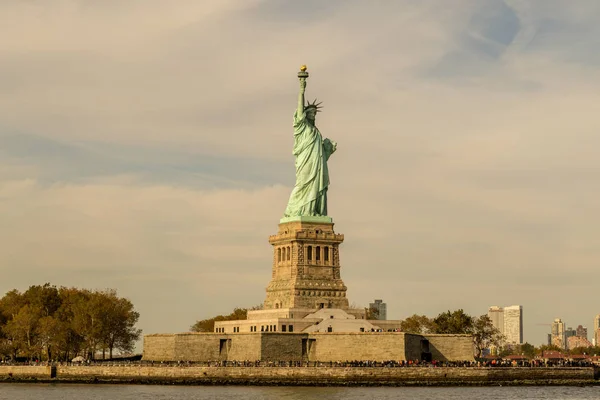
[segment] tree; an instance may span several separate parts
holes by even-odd
[[[542,345],[537,348],[536,353],[536,354],[540,355],[547,351],[562,352],[563,352],[563,349],[553,344],[545,344],[547,345]]]
[[[600,355],[600,346],[593,346],[589,347],[576,347],[572,349],[569,350],[569,353],[575,355],[585,354],[588,355]]]
[[[102,327],[101,323],[102,315],[102,309],[101,307],[102,301],[98,292],[93,292],[86,290],[81,290],[75,297],[74,301],[71,306],[73,313],[72,325],[75,332],[82,338],[85,351],[84,357],[91,359],[95,359],[95,354],[98,349],[98,345],[101,340],[102,332]]]
[[[61,301],[61,305],[54,315],[59,322],[60,326],[60,335],[57,339],[58,347],[55,352],[59,355],[59,359],[64,360],[70,360],[81,352],[84,346],[84,340],[82,336],[77,333],[74,327],[74,321],[75,317],[74,310],[74,304],[78,301],[82,291],[75,288],[66,288],[62,287],[59,291]]]
[[[209,319],[201,320],[197,321],[190,329],[194,332],[213,332],[215,322],[222,321],[239,320],[243,320],[247,319],[247,313],[248,309],[244,308],[239,308],[235,307],[233,312],[227,315],[219,315],[215,317]]]
[[[12,353],[11,348],[11,343],[7,337],[4,331],[5,326],[9,319],[4,315],[2,308],[2,303],[0,299],[0,361],[5,358],[10,357]]]
[[[483,350],[495,346],[499,347],[504,339],[503,335],[500,332],[493,324],[490,318],[486,315],[482,315],[474,320],[473,321],[471,330],[473,335],[474,344],[476,352],[476,357],[480,357]]]
[[[452,312],[448,311],[440,314],[432,321],[435,323],[435,333],[440,334],[471,334],[473,331],[473,325],[474,321],[472,317],[467,314],[461,309]]]
[[[410,333],[425,334],[434,332],[436,328],[433,320],[424,315],[420,315],[414,314],[401,322],[400,329],[401,331]]]
[[[57,319],[52,316],[44,316],[38,320],[38,324],[36,328],[36,333],[42,352],[44,349],[47,360],[53,360],[53,350],[59,347],[58,343],[59,343],[61,333],[60,331],[62,327]]]
[[[115,291],[108,291],[103,293],[105,300],[104,306],[105,310],[104,318],[102,322],[103,359],[107,348],[109,352],[109,358],[113,358],[113,350],[117,349],[123,352],[128,352],[132,351],[136,341],[138,340],[141,334],[141,330],[134,328],[139,318],[139,314],[134,309],[133,305],[128,299],[118,298]]]
[[[374,307],[367,307],[369,308],[365,308],[365,319],[370,320],[375,320],[379,319],[379,309]]]
[[[19,311],[4,327],[4,331],[13,343],[13,347],[27,357],[31,359],[36,355],[38,349],[36,348],[35,333],[38,318],[35,311],[30,305],[26,304]]]
[[[534,345],[532,345],[527,342],[521,345],[520,346],[520,353],[529,358],[534,358],[536,350]]]
[[[128,299],[119,298],[115,290],[95,291],[73,288],[58,288],[48,283],[41,286],[32,286],[22,294],[16,290],[12,290],[0,299],[0,356],[15,358],[19,356],[28,358],[68,360],[79,354],[93,357],[98,350],[109,353],[112,358],[113,350],[131,351],[135,343],[140,337],[141,331],[135,327],[140,315],[134,309],[132,304]]]
[[[0,337],[2,340],[1,350],[3,356],[9,357],[14,360],[17,357],[20,346],[21,347],[17,337],[12,335],[16,333],[12,328],[7,327],[8,323],[17,315],[20,309],[24,304],[23,296],[17,290],[13,290],[6,293],[6,294],[0,301]]]
[[[10,319],[17,315],[21,307],[25,305],[26,303],[24,296],[16,290],[12,290],[7,292],[5,296],[0,300],[0,311],[6,318]]]
[[[60,306],[61,304],[61,300],[59,294],[59,290],[54,286],[49,283],[47,283],[42,286],[37,285],[29,287],[27,291],[23,293],[23,297],[24,301],[36,310],[40,315],[40,317],[47,317],[53,315]]]

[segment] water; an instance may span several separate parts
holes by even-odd
[[[600,399],[600,387],[438,387],[434,388],[418,387],[406,387],[394,388],[388,387],[366,388],[355,387],[349,388],[325,387],[321,388],[309,387],[254,387],[232,386],[166,386],[122,385],[44,384],[0,384],[0,400],[27,400],[31,399],[56,400],[110,400],[225,400],[281,400],[357,400],[374,399],[389,400],[393,399],[410,400],[414,399],[473,400],[485,399],[490,400],[498,399],[575,400]]]

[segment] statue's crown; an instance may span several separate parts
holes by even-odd
[[[316,109],[317,112],[320,112],[320,109],[324,107],[321,106],[322,102],[317,103],[317,99],[315,99],[312,103],[309,101],[307,101],[307,103],[305,107],[305,110],[312,108]]]

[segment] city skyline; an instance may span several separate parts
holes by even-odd
[[[596,108],[600,100],[599,2],[581,0],[576,8],[559,1],[456,1],[452,7],[440,7],[436,1],[367,3],[362,1],[182,0],[175,4],[158,1],[104,2],[58,0],[50,2],[1,2],[0,19],[5,34],[0,39],[0,244],[0,293],[46,283],[94,289],[114,288],[136,306],[144,333],[187,330],[197,320],[260,304],[271,264],[269,237],[282,215],[294,181],[292,116],[296,107],[297,70],[304,63],[310,70],[309,98],[324,102],[316,125],[339,145],[330,163],[329,214],[344,235],[342,270],[350,302],[366,307],[374,298],[387,300],[389,319],[402,319],[414,314],[433,317],[448,310],[464,309],[470,315],[483,315],[488,304],[519,304],[524,306],[523,342],[543,344],[550,323],[559,315],[587,326],[600,307],[594,302],[600,252],[596,231],[600,221],[599,119]],[[577,298],[555,295],[577,291]]]

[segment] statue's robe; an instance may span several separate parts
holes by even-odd
[[[327,165],[327,161],[336,148],[336,143],[327,139],[323,140],[322,135],[314,124],[306,118],[304,111],[300,116],[297,111],[294,115],[294,142],[293,153],[295,157],[296,182],[284,214],[285,217],[304,216],[327,216],[327,191],[329,184],[329,177]]]

